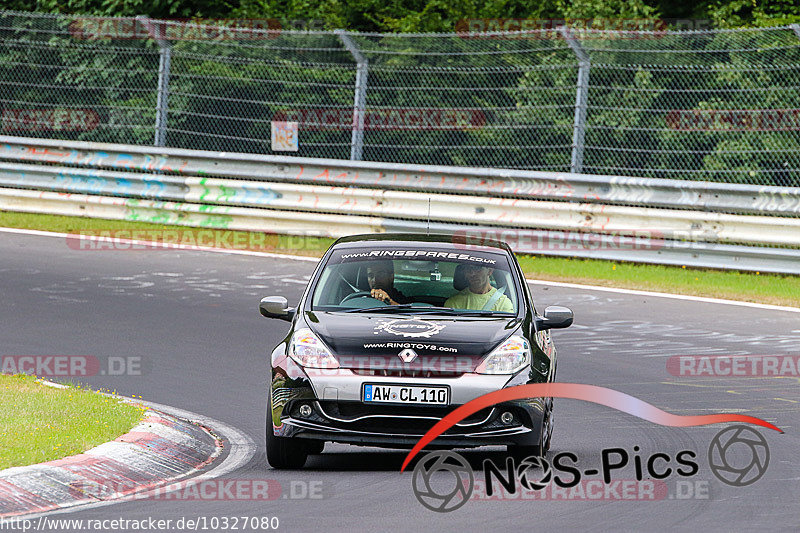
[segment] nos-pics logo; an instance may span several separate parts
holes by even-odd
[[[438,512],[448,512],[460,508],[470,499],[474,489],[474,471],[464,457],[452,451],[439,451],[429,453],[419,461],[413,472],[412,486],[418,501],[431,510]],[[526,458],[517,465],[509,457],[506,467],[509,480],[514,476],[521,487],[528,490],[542,490],[551,482],[553,474],[549,462],[544,458],[532,456]],[[485,460],[484,469],[502,477],[502,472],[489,460]]]
[[[472,496],[475,484],[475,473],[467,460],[457,453],[450,451],[436,451],[426,454],[415,466],[412,476],[412,488],[417,499],[424,507],[437,512],[450,512],[462,507]],[[714,475],[725,484],[740,487],[755,483],[763,476],[769,466],[769,449],[765,438],[757,431],[742,425],[736,425],[720,431],[712,440],[708,452],[709,465]],[[540,491],[546,488],[554,478],[553,468],[546,458],[531,456],[516,464],[510,457],[507,461],[505,474],[487,458],[484,462],[484,472],[488,491],[491,491],[491,473],[498,479],[504,479],[503,486],[513,494],[516,490],[516,484],[529,491]],[[616,468],[622,464],[610,465]]]

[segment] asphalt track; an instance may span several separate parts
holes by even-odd
[[[558,287],[531,286],[539,310],[550,304],[568,305],[575,311],[575,326],[553,334],[559,351],[558,381],[595,384],[622,391],[676,414],[743,413],[763,418],[783,428],[784,434],[762,429],[772,456],[767,474],[755,484],[742,488],[724,485],[711,473],[706,456],[710,441],[721,427],[665,428],[597,405],[571,400],[556,400],[554,437],[550,457],[563,450],[576,453],[581,467],[598,466],[602,448],[640,446],[643,458],[660,451],[673,457],[681,450],[696,451],[700,470],[691,482],[707,483],[708,499],[678,499],[676,476],[666,480],[671,496],[657,501],[472,501],[452,513],[435,513],[420,506],[411,490],[411,473],[399,474],[404,452],[328,444],[323,455],[311,457],[304,471],[278,472],[266,466],[263,444],[268,352],[287,331],[287,323],[263,319],[256,310],[259,297],[276,294],[297,301],[314,263],[282,259],[168,250],[135,251],[77,251],[60,238],[0,233],[0,355],[77,355],[142,357],[142,375],[96,375],[80,381],[211,417],[241,430],[259,445],[249,464],[225,476],[226,480],[273,479],[280,482],[286,497],[271,501],[134,501],[52,516],[75,519],[162,519],[278,516],[283,531],[507,531],[552,528],[603,530],[679,529],[684,530],[795,530],[800,528],[800,470],[799,463],[800,381],[797,377],[709,378],[674,377],[665,369],[668,356],[725,354],[800,355],[800,313]],[[499,458],[498,452],[464,452],[476,468],[484,457]],[[321,490],[321,498],[302,498],[303,486]],[[632,467],[615,474],[619,479],[633,479]]]

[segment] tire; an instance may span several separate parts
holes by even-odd
[[[544,457],[545,453],[541,444],[533,446],[524,446],[510,445],[506,448],[508,453],[518,463],[530,456],[539,457]]]
[[[322,453],[325,445],[325,441],[317,440],[306,440],[307,453],[311,455],[317,455]]]
[[[550,399],[550,404],[548,408],[546,418],[547,422],[545,432],[543,436],[543,447],[542,451],[546,454],[550,449],[554,425],[553,418],[553,414],[552,399]]]
[[[275,469],[301,469],[306,462],[309,448],[305,443],[296,438],[275,436],[272,421],[272,417],[271,400],[266,419],[266,455],[268,463]]]
[[[548,450],[549,450],[552,433],[552,409],[547,406],[544,416],[540,435],[539,444],[531,446],[523,446],[509,445],[507,448],[508,454],[512,456],[518,462],[530,456],[540,457],[545,457]]]

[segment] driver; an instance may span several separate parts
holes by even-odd
[[[394,280],[394,265],[392,261],[379,261],[370,264],[367,268],[367,278],[370,288],[370,296],[383,302],[390,305],[394,305],[410,303],[412,299],[408,298],[393,286]]]
[[[490,279],[493,269],[479,265],[467,264],[464,268],[464,274],[468,284],[466,288],[447,299],[444,305],[451,308],[458,309],[487,310],[505,312],[514,312],[513,304],[509,298],[503,294],[495,296],[498,290],[491,285]],[[494,301],[489,310],[485,308],[490,300]]]

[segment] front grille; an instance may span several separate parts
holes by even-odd
[[[300,417],[299,412],[299,403],[293,402],[286,409],[295,418],[334,428],[371,433],[383,433],[397,435],[421,436],[442,418],[460,406],[454,405],[444,407],[439,406],[390,405],[370,404],[353,401],[318,400],[310,417]],[[511,427],[501,422],[499,416],[501,411],[496,407],[487,407],[471,415],[446,431],[444,435],[454,436],[480,432],[507,429]],[[523,414],[519,409],[509,408],[519,416]],[[518,426],[518,421],[512,426]]]
[[[402,369],[351,369],[354,374],[365,376],[378,376],[400,378],[442,378],[446,379],[457,378],[464,376],[462,372],[428,370]]]
[[[373,405],[355,402],[320,401],[319,405],[324,415],[334,418],[330,422],[333,426],[359,431],[398,434],[421,435],[428,431],[437,421],[451,412],[456,406],[439,407],[394,405]],[[455,435],[471,432],[477,427],[493,426],[493,422],[497,415],[490,406],[471,415],[454,427],[445,432],[446,435]],[[490,418],[489,423],[476,426],[469,424],[477,424],[487,419]]]
[[[365,417],[374,417],[378,418],[391,417],[400,419],[406,417],[427,417],[441,419],[458,406],[425,406],[403,405],[383,405],[358,402],[342,402],[322,399],[319,403],[325,414],[346,421],[354,420]],[[469,416],[458,424],[465,425],[476,423],[486,419],[492,410],[492,406],[481,410]],[[431,422],[426,422],[429,426]]]

